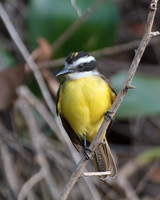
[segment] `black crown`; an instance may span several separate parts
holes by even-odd
[[[83,52],[73,52],[68,55],[66,59],[66,61],[68,64],[72,64],[72,63],[80,58],[84,57],[89,56],[89,54],[85,52],[81,51]]]

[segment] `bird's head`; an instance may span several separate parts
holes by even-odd
[[[76,52],[74,53],[70,53],[67,57],[65,63],[65,68],[55,76],[66,75],[67,78],[73,80],[82,78],[88,76],[94,75],[98,75],[100,73],[97,70],[97,64],[96,59],[92,56],[85,52]]]

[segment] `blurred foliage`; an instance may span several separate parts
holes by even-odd
[[[2,70],[9,67],[12,67],[16,62],[14,58],[10,52],[6,49],[5,45],[1,42],[0,43],[0,70]]]
[[[109,46],[113,45],[116,33],[118,23],[119,19],[119,14],[117,5],[110,0],[108,0],[79,28],[65,44],[61,46],[56,55],[65,56],[70,52],[75,51],[88,51],[103,47]],[[27,27],[27,34],[28,40],[31,46],[34,47],[36,46],[36,38],[42,36],[48,39],[48,41],[52,43],[74,22],[78,19],[77,13],[73,8],[70,1],[62,0],[57,1],[55,0],[31,0],[29,4],[28,12]],[[79,7],[84,14],[88,8],[96,1],[94,0],[87,0],[89,1],[81,0],[77,0],[76,2]]]
[[[153,162],[152,161],[160,158],[160,148],[158,147],[154,147],[156,148],[152,148],[148,150],[147,150],[139,155],[137,158],[138,163],[141,164],[145,165],[149,163],[149,162]]]
[[[159,78],[146,76],[144,75],[136,74],[133,80],[132,85],[136,87],[135,89],[131,90],[128,91],[128,93],[125,97],[116,115],[116,117],[123,119],[132,118],[134,118],[138,116],[159,114],[160,112],[160,80]],[[118,91],[121,87],[126,76],[126,71],[121,71],[113,77],[112,77],[111,81],[115,90]]]

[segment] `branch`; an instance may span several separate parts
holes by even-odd
[[[110,171],[107,171],[103,172],[84,172],[82,175],[82,177],[86,177],[97,176],[102,176],[109,175],[112,173]]]
[[[54,199],[57,197],[58,193],[58,189],[57,185],[55,181],[52,177],[52,174],[47,160],[44,153],[42,144],[41,139],[41,132],[38,127],[36,122],[33,116],[31,108],[25,99],[21,98],[18,103],[19,103],[19,107],[26,121],[29,131],[33,146],[34,146],[36,153],[36,157],[39,164],[43,173],[43,175],[48,186],[48,187],[53,199]]]
[[[90,16],[106,1],[104,0],[98,0],[91,6],[92,7],[88,9],[84,15],[83,15],[76,21],[65,31],[60,36],[54,43],[52,46],[54,51],[56,51],[60,46],[64,44],[69,37],[88,19],[89,15]]]
[[[82,16],[82,11],[81,10],[76,3],[76,1],[75,0],[71,0],[71,4],[73,8],[77,13],[77,14],[79,17]]]
[[[134,58],[132,62],[126,78],[118,94],[116,99],[113,104],[110,110],[111,116],[111,117],[105,118],[94,140],[89,147],[91,151],[94,151],[97,145],[101,142],[103,135],[103,134],[108,127],[110,123],[111,118],[115,115],[124,97],[127,93],[128,89],[129,88],[125,86],[131,85],[131,83],[137,69],[143,54],[151,38],[151,32],[157,8],[157,6],[158,0],[152,0],[150,5],[148,17],[143,37],[135,54]],[[84,158],[82,158],[79,163],[77,167],[70,178],[63,191],[59,198],[59,200],[66,200],[70,192],[75,184],[82,175],[82,171],[83,169],[86,165],[88,161]]]
[[[62,135],[58,133],[60,132],[58,125],[55,121],[55,119],[50,113],[47,109],[47,108],[33,93],[25,86],[20,86],[17,90],[17,92],[18,96],[22,97],[27,100],[28,103],[37,110],[45,121],[49,126],[51,129],[56,135],[58,139],[64,143],[64,138],[60,136]]]
[[[0,139],[0,149],[2,162],[4,170],[4,174],[6,178],[7,183],[10,188],[12,195],[12,199],[17,199],[17,195],[19,190],[20,185],[17,172],[14,166],[13,158],[11,154],[10,155],[10,151],[6,144]]]
[[[112,47],[107,47],[100,49],[88,52],[91,56],[92,55],[97,58],[104,56],[107,56],[124,52],[131,50],[132,50],[137,47],[140,42],[140,40],[135,40],[127,43],[119,44],[116,45]],[[43,69],[44,68],[52,68],[64,65],[65,59],[67,58],[63,57],[61,58],[60,58],[48,61],[42,62],[38,64],[39,68]],[[156,44],[160,43],[159,38],[157,41],[157,38],[153,38],[153,40],[149,43],[152,44]],[[155,32],[153,32],[154,34],[153,36],[157,36],[158,34]],[[155,34],[156,33],[156,35]]]
[[[26,199],[26,197],[30,192],[31,189],[39,182],[44,178],[44,175],[41,169],[40,171],[35,174],[29,179],[28,179],[22,187],[20,191],[18,196],[18,200],[22,200]]]
[[[44,80],[42,76],[40,71],[39,70],[37,65],[34,61],[30,55],[30,54],[25,46],[17,32],[12,23],[7,13],[3,7],[1,3],[0,4],[0,16],[8,31],[12,39],[15,43],[23,57],[26,62],[33,72],[34,75],[37,81],[42,93],[45,100],[49,108],[54,116],[56,115],[55,110],[55,106],[53,103],[52,98],[48,90]]]
[[[32,163],[32,159],[30,159],[29,154],[25,149],[24,147],[25,145],[17,136],[16,138],[17,133],[13,132],[12,132],[6,128],[1,120],[0,121],[0,139],[2,138],[3,141],[10,147],[17,151],[17,153],[21,155],[23,158],[24,159],[31,163]]]

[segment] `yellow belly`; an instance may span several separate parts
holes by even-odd
[[[105,112],[111,108],[112,102],[115,97],[115,95],[110,88],[106,82],[98,76],[91,76],[87,77],[78,80],[66,81],[61,88],[60,93],[58,105],[58,109],[61,115],[67,120],[74,131],[79,137],[83,137],[84,133],[86,135],[86,139],[90,142],[92,142],[104,118]]]

